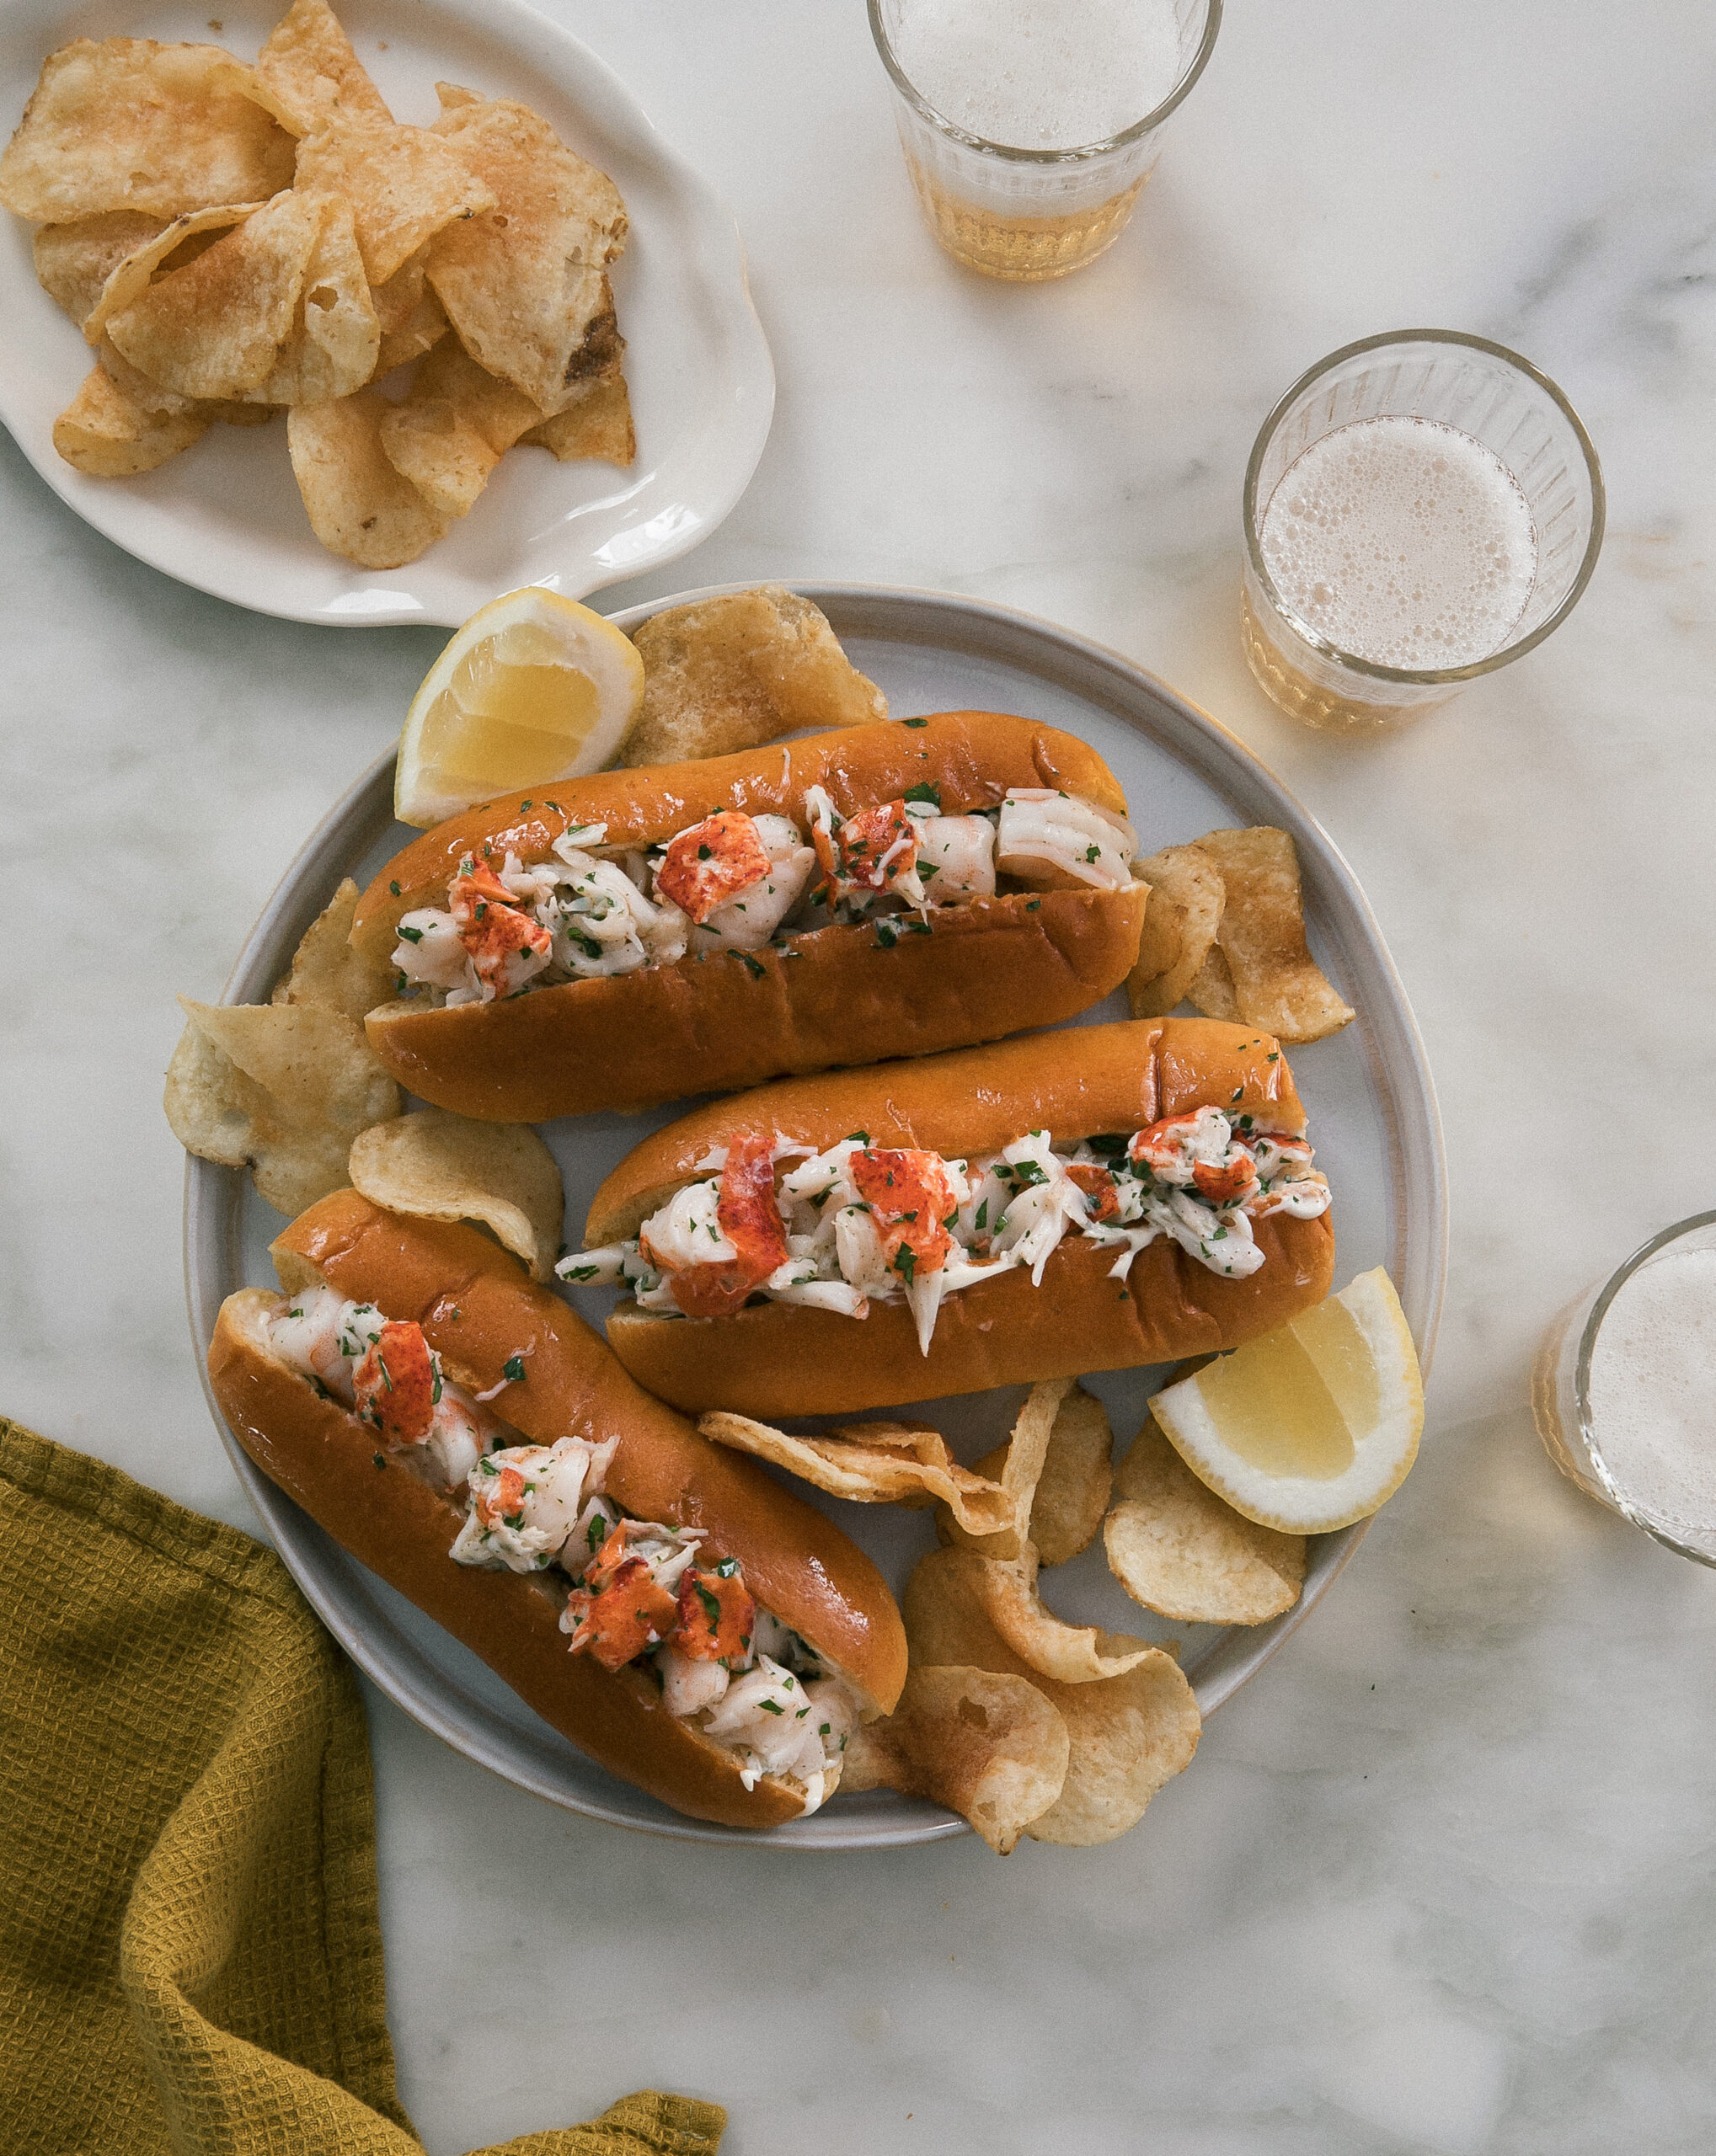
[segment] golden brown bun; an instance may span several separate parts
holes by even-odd
[[[389,1072],[410,1091],[437,1106],[481,1120],[542,1122],[571,1114],[651,1106],[700,1091],[740,1090],[788,1071],[819,1071],[837,1063],[920,1055],[1077,1015],[1124,980],[1136,955],[1148,892],[1141,883],[1118,891],[1046,892],[981,899],[931,912],[928,935],[908,933],[885,948],[871,927],[832,926],[746,957],[720,953],[607,978],[568,983],[495,1002],[433,1010],[410,1002],[386,1006],[365,1021],[370,1041]]]
[[[1021,1268],[976,1283],[943,1303],[927,1357],[906,1305],[872,1302],[866,1319],[771,1302],[715,1321],[659,1318],[623,1302],[608,1320],[608,1337],[622,1363],[655,1394],[691,1413],[717,1407],[766,1418],[869,1410],[997,1386],[1148,1364],[1229,1348],[1271,1329],[1329,1292],[1335,1245],[1329,1216],[1307,1221],[1275,1214],[1254,1225],[1265,1263],[1245,1280],[1214,1274],[1163,1237],[1134,1258],[1125,1294],[1109,1274],[1116,1252],[1072,1237],[1050,1257],[1039,1288]],[[981,1156],[1035,1128],[1064,1139],[1141,1129],[1160,1118],[1210,1103],[1255,1116],[1266,1127],[1302,1133],[1305,1118],[1287,1065],[1273,1038],[1219,1022],[1163,1018],[1065,1031],[879,1070],[789,1081],[700,1110],[644,1141],[598,1191],[587,1227],[591,1247],[631,1235],[715,1145],[762,1127],[821,1150],[860,1129],[876,1144],[915,1145],[958,1157]]]
[[[425,905],[445,905],[446,888],[462,856],[489,846],[497,863],[509,848],[527,861],[543,858],[569,827],[600,822],[607,825],[605,845],[646,848],[722,808],[787,815],[804,825],[804,791],[813,783],[826,787],[840,814],[898,797],[915,784],[937,783],[946,814],[997,807],[1011,787],[1056,787],[1124,815],[1125,796],[1105,763],[1086,743],[1059,729],[1016,716],[960,711],[933,716],[919,723],[885,720],[715,758],[610,771],[500,798],[444,822],[408,846],[377,873],[359,902],[351,935],[361,946],[392,945],[401,915]]]
[[[804,1800],[790,1784],[767,1776],[746,1793],[733,1756],[661,1708],[655,1684],[630,1668],[612,1675],[590,1657],[570,1655],[554,1598],[528,1576],[478,1570],[450,1561],[447,1553],[462,1518],[462,1507],[376,1449],[376,1438],[337,1403],[318,1398],[301,1377],[272,1357],[261,1321],[277,1298],[248,1289],[223,1303],[209,1353],[210,1380],[227,1423],[252,1460],[345,1548],[469,1646],[533,1710],[603,1767],[687,1814],[725,1824],[763,1828],[799,1816]]]
[[[905,1679],[906,1642],[896,1605],[878,1569],[831,1521],[771,1478],[756,1462],[704,1440],[684,1418],[638,1388],[590,1326],[552,1290],[532,1283],[516,1260],[472,1225],[393,1216],[350,1189],[321,1200],[282,1232],[270,1249],[288,1290],[314,1276],[354,1299],[374,1301],[387,1315],[416,1321],[456,1380],[479,1391],[500,1382],[507,1359],[522,1353],[528,1374],[497,1399],[494,1411],[534,1442],[551,1443],[561,1436],[620,1439],[606,1486],[622,1508],[637,1517],[701,1531],[711,1558],[736,1558],[753,1594],[838,1668],[881,1713],[890,1711]]]
[[[1057,1140],[1141,1129],[1158,1119],[1209,1102],[1254,1116],[1265,1128],[1303,1134],[1307,1120],[1288,1065],[1275,1039],[1251,1028],[1200,1018],[1162,1017],[1061,1030],[895,1065],[790,1079],[695,1110],[640,1141],[599,1187],[587,1217],[585,1241],[591,1248],[628,1237],[683,1183],[697,1179],[709,1148],[762,1128],[821,1151],[862,1129],[875,1145],[917,1147],[964,1159],[989,1155],[1030,1129],[1048,1129]]]
[[[905,1678],[906,1642],[896,1606],[877,1569],[831,1523],[744,1458],[708,1444],[684,1419],[639,1390],[584,1322],[474,1228],[392,1217],[348,1189],[320,1202],[285,1230],[272,1248],[287,1292],[321,1281],[420,1326],[457,1381],[486,1390],[513,1354],[524,1356],[527,1376],[501,1395],[497,1411],[530,1439],[619,1438],[607,1487],[628,1513],[703,1531],[709,1556],[736,1557],[753,1592],[852,1681],[871,1714],[891,1711]],[[246,1289],[224,1304],[209,1356],[211,1381],[228,1423],[250,1457],[345,1547],[470,1646],[540,1714],[605,1767],[691,1816],[754,1828],[798,1816],[803,1794],[776,1776],[746,1792],[731,1755],[662,1709],[655,1684],[634,1669],[613,1675],[568,1650],[553,1597],[527,1577],[456,1566],[446,1554],[462,1520],[463,1505],[381,1454],[372,1433],[271,1356],[259,1321],[275,1298]]]
[[[910,926],[885,947],[872,926],[828,927],[754,954],[712,953],[611,978],[568,983],[494,1003],[434,1011],[410,1000],[382,1006],[366,1021],[377,1054],[408,1089],[437,1105],[484,1119],[539,1121],[596,1110],[644,1107],[697,1091],[742,1089],[782,1073],[927,1054],[1077,1016],[1116,987],[1135,961],[1147,894],[1135,887],[1019,892],[932,910],[926,935]],[[892,721],[706,761],[605,774],[552,788],[553,798],[516,796],[441,825],[385,867],[360,901],[352,937],[362,949],[390,947],[398,918],[414,907],[441,904],[458,861],[474,848],[540,859],[568,825],[606,821],[607,844],[650,845],[722,807],[804,817],[805,787],[823,784],[842,812],[933,781],[949,814],[996,805],[1012,786],[1057,785],[1121,813],[1125,800],[1103,760],[1076,738],[1020,718],[953,712],[913,725]]]
[[[1335,1240],[1328,1214],[1314,1220],[1266,1217],[1254,1230],[1267,1262],[1247,1280],[1212,1274],[1164,1237],[1135,1257],[1124,1299],[1109,1273],[1117,1253],[1078,1241],[1064,1243],[1050,1257],[1039,1289],[1024,1267],[1008,1271],[949,1295],[941,1306],[927,1357],[922,1354],[906,1305],[872,1302],[866,1319],[770,1302],[719,1320],[662,1319],[623,1303],[607,1321],[613,1350],[642,1384],[687,1413],[720,1407],[765,1420],[878,1409],[999,1386],[1152,1364],[1234,1348],[1326,1297],[1332,1283]]]

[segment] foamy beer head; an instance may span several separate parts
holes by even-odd
[[[901,8],[895,56],[923,98],[956,125],[989,143],[1034,149],[1068,150],[1109,141],[1156,109],[1172,93],[1180,71],[1179,39],[1173,0],[917,0]]]
[[[897,93],[896,118],[909,170],[934,234],[954,256],[987,274],[1024,281],[1061,275],[1099,254],[1120,233],[1160,152],[1159,127],[1201,72],[1219,25],[1222,0],[870,0],[871,29]]]
[[[1704,1214],[1665,1230],[1562,1315],[1542,1346],[1532,1379],[1534,1421],[1550,1459],[1586,1492],[1682,1554],[1716,1566],[1716,1442],[1713,1442],[1711,1403],[1716,1397],[1716,1214]]]
[[[1382,665],[1419,670],[1467,665],[1503,648],[1524,614],[1536,577],[1537,543],[1530,509],[1519,483],[1501,460],[1473,436],[1436,420],[1386,416],[1352,423],[1312,443],[1280,480],[1265,510],[1260,536],[1264,559],[1287,608],[1340,650]]]
[[[1448,699],[1465,680],[1520,657],[1553,629],[1576,601],[1594,567],[1602,534],[1602,485],[1595,451],[1565,397],[1525,360],[1484,340],[1434,331],[1366,340],[1330,356],[1295,384],[1260,432],[1247,476],[1242,628],[1248,659],[1260,685],[1284,708],[1319,726],[1349,729],[1383,728]]]

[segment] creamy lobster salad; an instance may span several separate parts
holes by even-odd
[[[270,1345],[280,1359],[377,1433],[378,1469],[397,1461],[438,1489],[463,1492],[467,1514],[448,1554],[456,1563],[540,1576],[545,1588],[567,1587],[560,1624],[574,1655],[588,1652],[610,1671],[642,1663],[659,1683],[664,1706],[735,1754],[747,1790],[766,1774],[787,1774],[805,1786],[807,1815],[832,1790],[847,1737],[860,1717],[857,1694],[799,1636],[751,1597],[736,1560],[701,1556],[702,1534],[626,1517],[603,1488],[618,1439],[594,1443],[569,1435],[548,1446],[529,1443],[488,1405],[525,1374],[521,1359],[490,1391],[473,1396],[447,1378],[420,1328],[321,1286],[285,1299],[266,1322]]]
[[[927,931],[931,909],[996,895],[1000,878],[1026,886],[1072,880],[1099,889],[1128,883],[1136,837],[1125,819],[1081,798],[1048,788],[1013,788],[994,809],[944,815],[938,787],[925,782],[897,798],[842,819],[825,788],[811,785],[804,793],[804,826],[782,815],[719,810],[646,851],[606,845],[607,824],[572,825],[553,844],[550,858],[527,865],[510,851],[498,867],[485,855],[465,855],[449,887],[447,907],[409,910],[399,921],[393,963],[408,988],[444,1006],[489,1001],[538,988],[725,953],[743,957],[822,926],[871,922],[885,947],[907,933]]]
[[[1027,1268],[1039,1287],[1049,1257],[1068,1234],[1115,1250],[1111,1276],[1124,1283],[1137,1251],[1165,1235],[1212,1273],[1244,1278],[1266,1262],[1254,1224],[1273,1213],[1312,1219],[1328,1210],[1331,1193],[1304,1138],[1259,1127],[1252,1116],[1211,1106],[1165,1118],[1141,1131],[1058,1144],[1049,1131],[1028,1132],[992,1156],[971,1161],[922,1150],[878,1147],[860,1130],[823,1152],[760,1134],[712,1150],[698,1165],[708,1173],[683,1187],[628,1241],[568,1255],[556,1270],[575,1285],[628,1285],[640,1309],[669,1318],[724,1316],[756,1296],[865,1318],[871,1301],[907,1303],[927,1355],[944,1298],[1011,1268]]]

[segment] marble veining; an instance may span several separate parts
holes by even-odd
[[[678,2086],[729,2105],[732,2156],[927,2148],[1000,2156],[1346,2156],[1347,2152],[1585,2156],[1707,2147],[1713,2116],[1716,1586],[1561,1485],[1539,1454],[1523,1402],[1526,1368],[1548,1318],[1654,1228],[1712,1201],[1695,1163],[1715,1049],[1708,805],[1715,796],[1716,557],[1716,171],[1707,128],[1716,18],[1676,0],[1622,12],[1584,0],[1378,11],[1351,0],[1234,8],[1130,232],[1103,262],[1061,286],[1003,290],[956,270],[919,225],[860,9],[831,0],[543,0],[612,64],[737,211],[781,385],[772,439],[746,499],[696,556],[611,604],[728,578],[850,578],[949,587],[1020,606],[1096,637],[1156,670],[1236,730],[1323,819],[1365,883],[1422,1023],[1447,1126],[1454,1249],[1425,1458],[1321,1611],[1208,1729],[1199,1758],[1126,1842],[1085,1855],[1026,1846],[1003,1865],[974,1842],[827,1860],[665,1844],[561,1816],[485,1776],[373,1699],[387,1942],[403,2095],[436,2156],[581,2116],[633,2085]],[[248,614],[176,587],[81,526],[0,440],[6,625],[0,817],[15,878],[0,1039],[0,1408],[241,1527],[253,1524],[205,1412],[187,1348],[177,1253],[181,1161],[157,1108],[180,992],[216,994],[247,926],[317,817],[392,736],[438,633],[312,630]],[[1474,329],[1522,348],[1564,386],[1597,440],[1611,493],[1608,546],[1581,607],[1542,650],[1395,740],[1356,747],[1298,731],[1253,688],[1236,639],[1239,480],[1258,422],[1303,366],[1350,337],[1423,323]]]

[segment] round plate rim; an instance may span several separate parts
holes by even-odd
[[[1338,894],[1382,992],[1366,1019],[1391,1022],[1393,1051],[1372,1074],[1395,1081],[1397,1129],[1419,1150],[1405,1184],[1421,1179],[1426,1197],[1414,1219],[1402,1205],[1400,1294],[1428,1377],[1441,1316],[1447,1250],[1447,1178],[1439,1105],[1418,1025],[1377,923],[1353,870],[1323,827],[1237,735],[1150,672],[1101,643],[1017,608],[930,589],[805,580],[789,587],[821,607],[842,637],[875,634],[945,647],[952,623],[1013,647],[1004,656],[1037,653],[1037,670],[1065,685],[1070,672],[1111,688],[1111,716],[1150,733],[1125,700],[1156,703],[1171,734],[1195,747],[1195,766],[1216,786],[1264,794],[1318,873],[1305,880]],[[569,1790],[555,1780],[551,1749],[511,1730],[500,1742],[464,1726],[446,1704],[380,1653],[304,1553],[307,1547],[361,1572],[250,1460],[228,1430],[209,1385],[205,1358],[219,1303],[236,1275],[232,1262],[242,1175],[187,1155],[184,1206],[184,1258],[190,1330],[206,1399],[236,1473],[301,1590],[353,1660],[398,1706],[473,1762],[568,1810],[632,1829],[689,1840],[829,1851],[913,1845],[970,1832],[965,1821],[933,1804],[903,1800],[897,1822],[840,1827],[837,1812],[759,1833],[683,1818],[618,1782],[612,1804]],[[246,939],[220,998],[230,1003],[265,989],[327,894],[305,894],[304,872],[347,832],[372,819],[377,789],[390,803],[393,750],[388,749],[346,790],[299,848]],[[1363,1521],[1329,1539],[1336,1557],[1290,1612],[1252,1632],[1196,1689],[1205,1719],[1259,1671],[1318,1605],[1354,1554],[1371,1523]],[[609,618],[627,632],[660,611],[753,586],[739,582],[704,586],[614,611]]]

